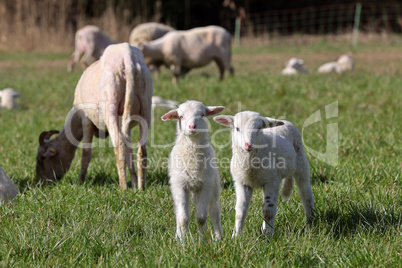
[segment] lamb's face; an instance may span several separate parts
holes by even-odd
[[[273,119],[272,118],[262,117],[259,113],[250,111],[247,111],[238,113],[234,116],[224,115],[214,117],[214,121],[218,123],[223,125],[232,127],[232,141],[233,147],[237,147],[241,148],[246,152],[250,152],[256,148],[263,148],[267,146],[264,143],[264,137],[263,128],[269,128],[284,125],[284,122]]]
[[[206,107],[202,103],[194,101],[190,101],[180,105],[178,109],[179,124],[179,128],[182,133],[186,135],[195,135],[204,132],[208,131],[208,123],[206,119]]]
[[[239,113],[234,116],[232,135],[232,141],[233,145],[242,148],[244,151],[249,152],[256,148],[261,147],[263,140],[263,135],[262,131],[266,126],[266,122],[265,118],[258,113],[254,112],[247,112],[249,111]]]
[[[208,122],[206,119],[206,117],[214,115],[222,111],[225,108],[222,106],[204,106],[201,102],[195,101],[187,101],[179,106],[178,108],[170,111],[161,118],[165,121],[171,119],[178,119],[178,130],[185,135],[189,136],[193,136],[202,133],[208,132]]]

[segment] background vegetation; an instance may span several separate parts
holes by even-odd
[[[236,48],[234,52],[236,75],[217,82],[217,67],[213,65],[192,72],[175,87],[171,85],[169,71],[164,68],[161,79],[154,81],[155,94],[182,102],[192,98],[210,105],[225,105],[225,114],[234,114],[240,110],[255,110],[267,116],[285,116],[300,129],[310,115],[335,101],[339,101],[339,116],[307,127],[304,131],[305,144],[321,152],[325,152],[326,134],[326,123],[339,123],[339,165],[333,168],[309,155],[317,217],[314,227],[308,229],[303,220],[303,210],[296,189],[289,203],[279,202],[275,234],[271,239],[260,234],[262,197],[259,191],[255,191],[243,235],[236,239],[231,238],[234,222],[234,190],[228,166],[220,168],[223,189],[221,198],[224,239],[215,243],[208,234],[204,242],[198,240],[193,205],[190,226],[191,236],[184,247],[174,239],[175,221],[166,168],[155,163],[168,156],[171,148],[156,148],[155,145],[174,142],[175,126],[173,122],[162,122],[159,118],[166,110],[160,107],[154,110],[155,119],[149,144],[150,168],[148,174],[149,181],[145,192],[120,191],[112,148],[95,148],[86,183],[81,186],[78,182],[81,154],[77,154],[70,171],[62,181],[42,186],[35,177],[35,158],[39,132],[44,130],[61,128],[72,103],[74,89],[81,72],[70,74],[66,72],[68,53],[28,53],[0,52],[0,88],[12,87],[21,93],[20,108],[16,111],[0,110],[0,164],[17,185],[20,192],[15,203],[0,207],[0,266],[177,266],[244,266],[305,267],[310,266],[401,267],[401,237],[402,191],[400,178],[401,170],[401,117],[400,108],[402,77],[402,55],[399,41],[395,43],[361,46],[357,49],[338,44],[322,42],[308,46],[283,45],[270,47],[260,46]],[[337,58],[346,49],[353,51],[357,70],[343,75],[318,75],[315,71],[320,64]],[[279,74],[283,64],[291,55],[305,59],[311,74],[295,77],[284,77]],[[218,159],[231,158],[231,147],[216,148]],[[215,136],[217,144],[222,145],[231,139],[228,131]],[[211,120],[211,132],[222,128]]]

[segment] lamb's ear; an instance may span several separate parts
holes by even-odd
[[[225,109],[225,107],[223,106],[207,106],[206,109],[206,116],[208,117],[219,113]]]
[[[52,157],[56,155],[57,154],[57,150],[53,147],[49,147],[46,151],[42,156],[43,157]]]
[[[165,121],[173,119],[177,119],[179,118],[178,114],[178,110],[177,109],[173,109],[175,110],[172,110],[167,113],[160,118],[164,121]]]
[[[219,115],[221,116],[216,116],[212,119],[216,122],[222,125],[226,126],[233,127],[234,121],[234,116],[226,115]]]
[[[267,117],[262,117],[262,119],[264,123],[263,128],[271,128],[279,126],[286,124],[282,121]]]

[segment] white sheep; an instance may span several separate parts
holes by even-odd
[[[16,100],[16,98],[18,98],[22,96],[12,88],[7,88],[3,90],[0,90],[0,100],[1,98],[0,108],[9,109],[16,109],[18,106]]]
[[[333,72],[342,73],[348,71],[353,70],[354,66],[354,62],[352,58],[352,54],[351,53],[347,53],[340,56],[336,62],[329,62],[322,65],[318,68],[318,72],[321,73],[328,73]]]
[[[7,175],[4,170],[0,166],[0,204],[9,202],[10,201],[14,200],[18,192],[16,186],[13,182]]]
[[[151,118],[151,103],[153,90],[152,79],[141,52],[138,48],[131,46],[127,43],[122,43],[108,46],[100,60],[94,63],[85,70],[76,87],[74,99],[74,106],[67,119],[64,128],[60,131],[46,131],[41,133],[39,137],[39,145],[36,160],[36,171],[39,178],[53,180],[62,178],[69,168],[74,157],[77,147],[81,140],[83,149],[80,180],[84,181],[88,166],[91,159],[91,146],[93,135],[104,139],[110,134],[116,158],[120,186],[123,190],[127,188],[126,175],[126,163],[130,172],[133,187],[138,185],[138,189],[143,190],[145,186],[147,159],[146,145]],[[140,139],[138,145],[137,165],[138,169],[138,181],[134,166],[131,145],[131,130],[135,125],[140,125]],[[54,139],[50,139],[51,135],[59,133]]]
[[[179,106],[178,108],[170,111],[161,117],[163,121],[173,119],[177,119],[177,135],[174,146],[170,154],[169,161],[169,168],[170,186],[174,201],[177,226],[176,231],[176,238],[182,241],[185,237],[188,230],[189,218],[189,193],[192,192],[193,194],[197,220],[201,237],[203,237],[206,227],[208,210],[213,224],[215,236],[218,239],[222,238],[221,215],[219,198],[221,189],[220,184],[220,178],[215,156],[215,152],[208,139],[208,125],[205,117],[214,115],[222,111],[224,106],[204,106],[201,102],[195,101],[187,101]]]
[[[308,73],[308,71],[304,64],[304,60],[300,59],[294,57],[290,59],[289,59],[285,65],[285,67],[282,71],[282,75],[296,75],[302,73]]]
[[[175,29],[167,25],[159,23],[153,22],[148,22],[150,23],[145,23],[137,25],[131,32],[129,38],[129,43],[135,46],[139,46],[141,42],[149,42],[156,39],[160,38],[170,31],[174,31]],[[145,57],[145,61],[150,69],[150,70],[154,69],[157,77],[159,77],[160,71],[160,66],[164,63],[161,61],[150,59],[152,58]]]
[[[152,108],[159,107],[159,106],[164,107],[172,107],[170,108],[177,107],[179,104],[179,102],[171,100],[165,99],[159,96],[152,96]]]
[[[88,25],[83,27],[76,32],[75,39],[75,50],[70,58],[70,62],[68,66],[68,71],[72,72],[75,64],[79,62],[82,55],[83,55],[83,68],[88,67],[92,61],[98,60],[102,55],[106,47],[110,45],[115,43],[109,36],[96,26]]]
[[[196,28],[186,31],[171,31],[160,38],[147,43],[141,43],[140,48],[143,52],[145,57],[149,57],[156,61],[160,61],[170,67],[173,73],[173,83],[177,83],[178,77],[183,74],[194,68],[198,68],[206,65],[214,60],[218,66],[220,74],[219,78],[223,79],[225,68],[233,75],[234,70],[231,61],[231,36],[229,32],[222,28],[217,26],[208,26]]]
[[[274,228],[274,221],[277,209],[277,200],[281,182],[283,178],[282,197],[285,201],[290,197],[293,185],[293,178],[295,179],[303,205],[307,221],[312,222],[314,215],[314,201],[310,181],[310,175],[308,161],[305,155],[300,133],[294,125],[287,121],[263,117],[257,112],[246,111],[238,113],[234,116],[224,115],[214,117],[215,121],[223,125],[232,127],[232,148],[231,173],[235,184],[236,198],[236,218],[233,236],[239,235],[243,228],[253,190],[255,188],[263,188],[263,200],[262,212],[264,220],[262,227],[262,232],[272,236]]]

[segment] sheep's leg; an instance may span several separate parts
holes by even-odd
[[[125,160],[129,170],[131,179],[132,186],[133,188],[137,188],[137,175],[135,170],[134,161],[134,157],[132,148],[131,137],[131,133],[130,129],[126,129],[127,132],[128,130],[128,134],[126,136],[126,144],[125,156]]]
[[[215,238],[219,240],[223,237],[223,232],[221,226],[221,211],[219,198],[220,194],[220,189],[217,187],[212,196],[211,201],[209,207],[209,213],[214,228]]]
[[[246,217],[253,191],[253,189],[247,186],[237,182],[235,182],[236,200],[236,205],[235,209],[236,211],[235,224],[235,228],[232,236],[238,236],[242,230],[244,225],[244,222]]]
[[[83,142],[82,146],[83,146],[82,158],[80,176],[80,181],[82,184],[85,180],[85,179],[89,164],[91,160],[92,154],[91,144],[93,139],[94,131],[94,126],[88,119],[84,119],[83,122]]]
[[[277,201],[279,190],[280,183],[276,183],[274,184],[266,184],[263,189],[263,201],[262,212],[264,220],[262,226],[261,230],[264,234],[271,235],[273,234],[274,228],[274,221],[276,216],[277,208]]]
[[[126,171],[125,163],[126,165],[125,152],[125,147],[124,140],[119,130],[119,126],[118,117],[116,109],[112,109],[107,113],[109,114],[108,119],[108,128],[109,132],[114,148],[114,152],[116,160],[117,170],[118,168],[119,183],[122,190],[127,190]]]
[[[222,80],[224,76],[225,69],[225,65],[222,59],[220,58],[215,58],[214,60],[216,63],[219,69],[219,80]]]
[[[296,174],[295,177],[296,184],[298,188],[299,195],[303,205],[305,213],[306,220],[310,225],[314,220],[314,199],[312,190],[310,182],[310,173],[307,166],[307,170],[305,168],[301,174]]]
[[[181,75],[181,65],[177,63],[169,65],[171,70],[172,70],[173,74],[172,83],[175,85],[177,85],[179,76]]]
[[[177,226],[176,231],[176,238],[180,240],[181,241],[183,241],[187,233],[189,221],[189,191],[184,189],[179,186],[175,185],[171,185],[171,190],[174,202]]]
[[[211,197],[211,191],[206,189],[202,189],[201,191],[194,193],[194,203],[196,206],[196,216],[199,229],[199,233],[201,238],[204,238],[204,235],[206,230],[207,224],[207,220],[208,208]]]
[[[141,190],[145,190],[146,181],[147,165],[147,142],[148,130],[150,122],[150,115],[146,115],[147,123],[146,125],[140,124],[140,142],[138,142],[137,164],[138,174],[138,189]]]

